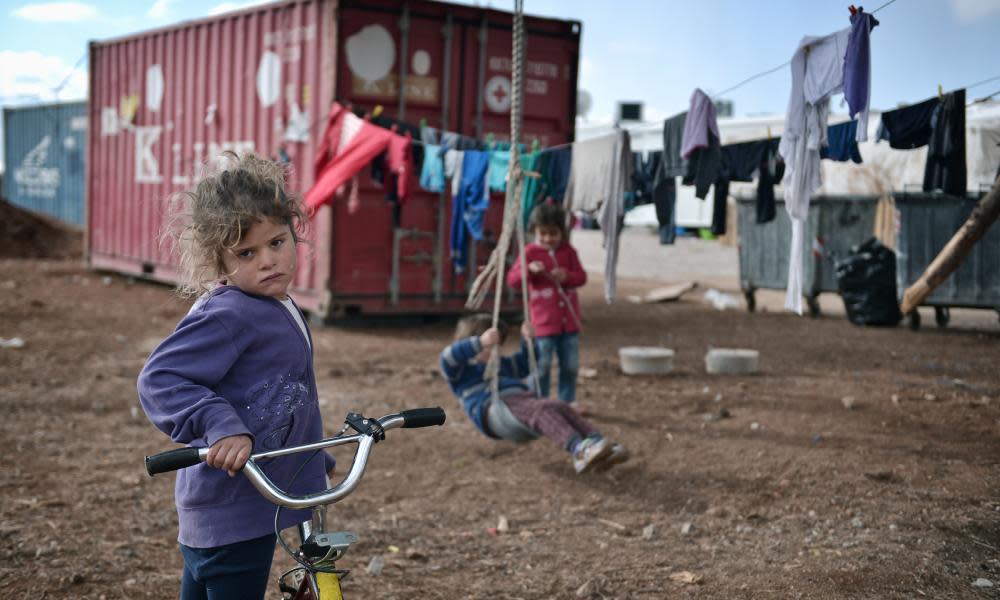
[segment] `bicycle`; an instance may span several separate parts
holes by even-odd
[[[340,583],[349,574],[349,570],[336,569],[335,564],[359,538],[354,532],[325,532],[325,507],[346,498],[358,485],[366,468],[369,455],[374,445],[385,438],[385,431],[391,429],[425,427],[444,424],[446,417],[444,410],[438,407],[406,410],[373,420],[355,412],[348,414],[343,428],[333,437],[303,445],[254,454],[248,460],[241,471],[265,498],[278,506],[275,518],[276,527],[281,508],[313,510],[312,519],[299,525],[300,546],[293,551],[276,530],[281,547],[300,565],[281,574],[278,584],[284,600],[343,600]],[[263,460],[304,452],[317,452],[323,449],[353,443],[358,445],[349,472],[334,488],[301,496],[288,495],[272,483],[257,463]],[[196,465],[206,459],[209,449],[187,447],[145,457],[146,469],[150,476]],[[344,436],[350,428],[358,433]]]

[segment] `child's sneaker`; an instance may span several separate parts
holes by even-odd
[[[607,441],[602,438],[595,438],[589,437],[580,441],[576,449],[573,454],[572,462],[576,473],[580,474],[588,471],[611,454],[611,445]]]
[[[615,465],[626,462],[630,458],[630,454],[627,448],[618,443],[611,443],[607,457],[598,464],[594,466],[599,470],[604,471]]]

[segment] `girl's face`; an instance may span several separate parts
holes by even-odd
[[[543,246],[549,249],[554,249],[559,246],[563,238],[562,231],[559,227],[547,226],[538,226],[535,233],[538,243]]]
[[[267,296],[282,300],[287,297],[287,290],[293,279],[297,263],[296,245],[289,225],[277,223],[269,219],[264,219],[253,224],[239,243],[233,248],[225,252],[224,259],[228,282],[245,292],[257,295]]]

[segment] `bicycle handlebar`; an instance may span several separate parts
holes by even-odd
[[[255,454],[248,459],[242,471],[256,489],[266,498],[273,503],[289,509],[302,509],[335,503],[350,494],[357,487],[364,473],[372,447],[381,439],[381,433],[388,429],[425,427],[444,424],[446,417],[445,412],[439,407],[406,410],[376,419],[379,426],[375,431],[364,432],[353,435],[330,438],[309,444]],[[358,446],[351,468],[344,479],[335,487],[323,491],[301,496],[291,496],[273,484],[256,462],[260,460],[357,442]],[[145,457],[146,470],[151,476],[195,465],[205,460],[208,453],[208,448],[186,447]]]

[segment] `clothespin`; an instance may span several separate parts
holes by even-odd
[[[372,112],[372,118],[378,118],[381,114],[383,111],[383,106],[379,104],[375,106]]]
[[[804,48],[804,52],[807,57],[809,55],[811,51],[811,47],[810,45],[806,45]]]
[[[939,99],[943,99],[943,87],[940,83],[938,86],[938,91]]]
[[[427,128],[427,119],[422,117],[419,121],[419,126],[421,130]]]
[[[537,138],[533,138],[532,142],[531,151],[533,153],[538,151],[540,146],[540,142]]]
[[[850,5],[848,8],[850,12],[851,16],[855,16],[859,11],[861,9],[856,8],[854,5]]]
[[[767,140],[771,140],[772,138],[772,134],[770,126],[767,126],[766,130]]]
[[[485,140],[485,144],[487,149],[489,150],[493,149],[494,145],[494,133],[487,133]]]

